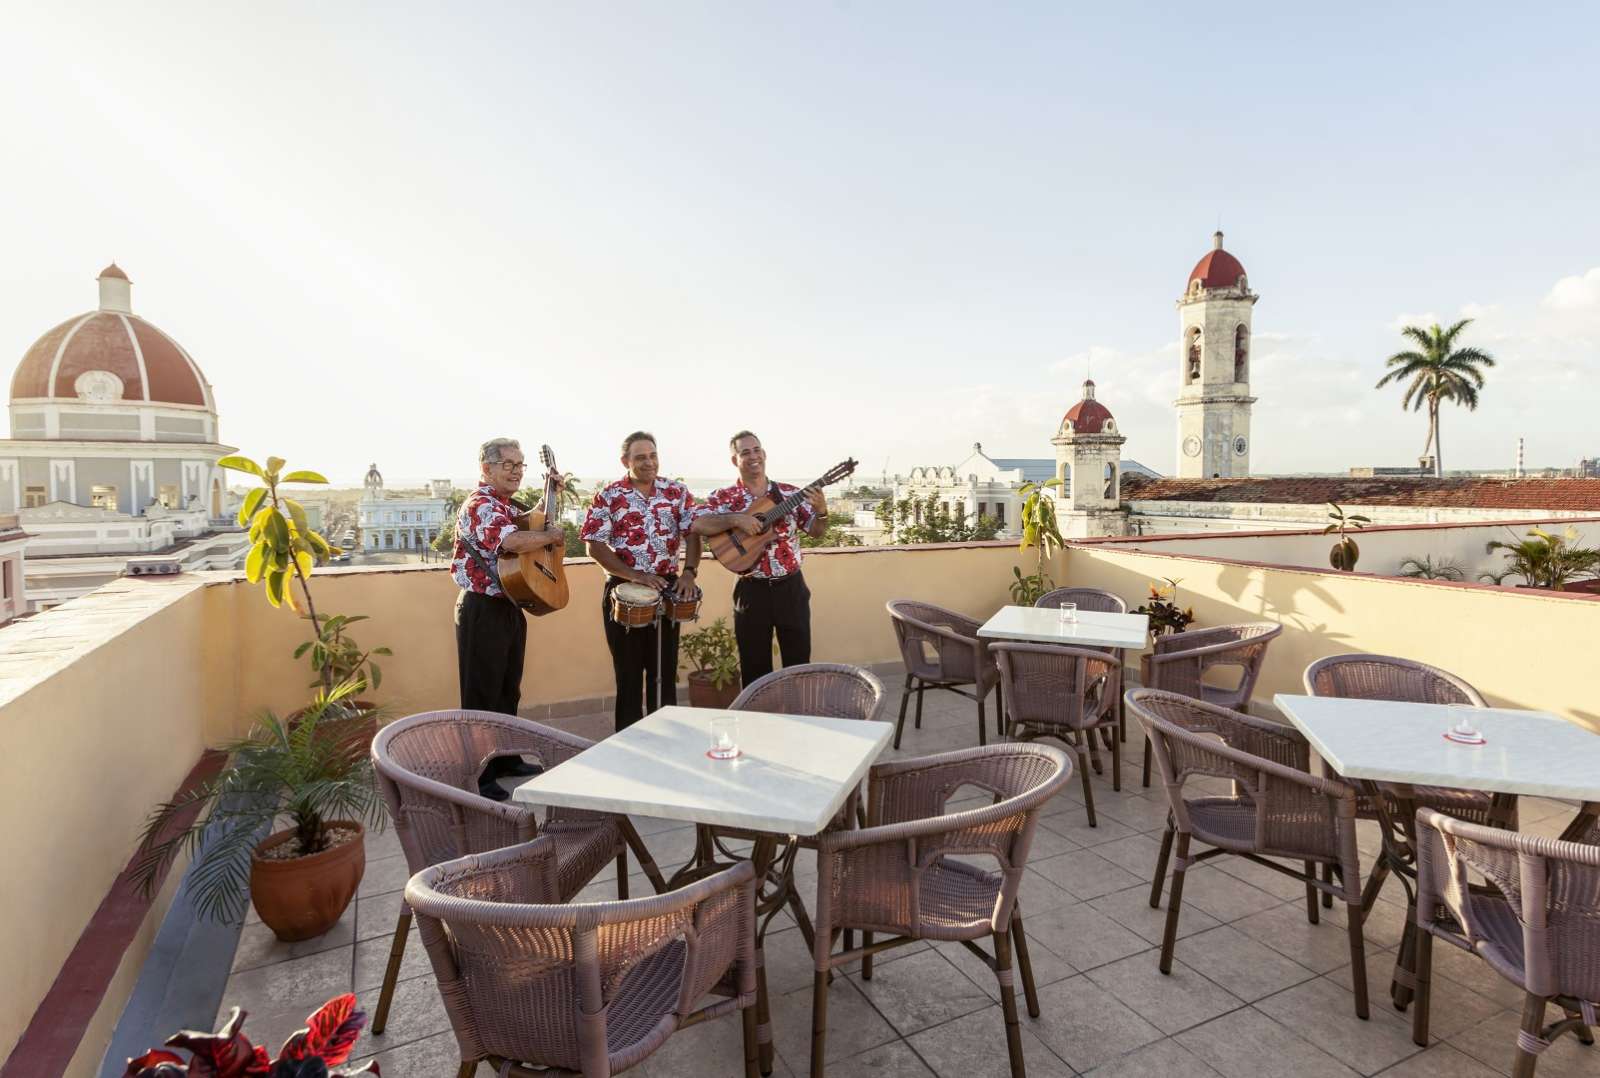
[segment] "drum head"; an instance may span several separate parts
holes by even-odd
[[[618,585],[613,594],[628,605],[642,605],[647,606],[656,604],[659,600],[659,594],[655,589],[645,585],[629,582]]]

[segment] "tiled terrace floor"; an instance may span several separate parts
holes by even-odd
[[[1022,899],[1042,1010],[1040,1019],[1021,1021],[1030,1078],[1066,1075],[1263,1078],[1277,1075],[1487,1078],[1510,1071],[1521,997],[1480,962],[1447,947],[1435,948],[1434,1043],[1424,1052],[1410,1041],[1409,1015],[1393,1010],[1386,989],[1404,916],[1402,889],[1391,882],[1366,925],[1372,1018],[1355,1018],[1342,911],[1325,911],[1320,927],[1306,923],[1303,887],[1265,869],[1224,859],[1190,872],[1173,975],[1164,978],[1155,966],[1164,914],[1147,906],[1148,884],[1166,811],[1158,791],[1139,788],[1136,750],[1121,793],[1112,793],[1109,775],[1094,777],[1099,827],[1088,828],[1077,778],[1046,812],[1032,855]],[[880,957],[872,982],[841,976],[832,987],[828,1073],[835,1078],[874,1075],[1003,1078],[1009,1071],[994,975],[955,944],[901,949]],[[327,997],[354,989],[369,1014],[375,1007],[407,872],[392,832],[368,839],[368,866],[357,900],[334,931],[315,941],[281,945],[253,916],[242,935],[224,1000],[250,1011],[246,1030],[256,1041],[275,1046]],[[453,1078],[460,1063],[423,946],[413,932],[387,1031],[380,1038],[364,1032],[357,1055],[378,1054],[386,1078]],[[780,1077],[808,1071],[811,971],[808,951],[792,922],[782,921],[767,938],[767,958]],[[634,1073],[655,1078],[718,1078],[743,1074],[737,1019],[727,1018],[679,1033]],[[972,704],[948,694],[930,694],[922,731],[908,731],[903,756],[971,746],[976,739]],[[1540,1078],[1600,1075],[1600,1048],[1584,1048],[1568,1035],[1539,1058]],[[640,820],[639,829],[667,874],[692,851],[692,828],[670,821]],[[1523,827],[1542,833],[1558,833],[1572,810],[1556,802],[1523,801]],[[610,716],[588,716],[561,724],[588,737],[609,732]],[[613,898],[615,878],[603,876],[584,897]],[[814,900],[814,868],[802,867],[799,881],[809,906]],[[1364,866],[1378,841],[1374,832],[1363,841]],[[634,877],[632,894],[650,893],[642,876]],[[893,688],[888,715],[899,705]]]

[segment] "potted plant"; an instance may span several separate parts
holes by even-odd
[[[1046,493],[1048,488],[1059,488],[1062,480],[1053,479],[1040,483],[1024,483],[1018,490],[1024,498],[1020,514],[1022,529],[1019,551],[1036,548],[1038,552],[1036,572],[1024,577],[1019,567],[1014,566],[1010,592],[1013,602],[1018,605],[1030,606],[1056,585],[1046,571],[1046,561],[1063,543],[1056,516],[1054,498]]]
[[[248,899],[280,940],[295,941],[322,935],[338,921],[354,895],[365,869],[364,837],[366,825],[383,826],[385,810],[373,780],[370,758],[319,732],[319,724],[356,690],[356,682],[347,682],[319,695],[293,727],[270,712],[263,713],[249,736],[227,746],[231,762],[214,778],[151,811],[135,859],[134,881],[149,897],[162,868],[182,850],[195,855],[188,883],[196,909],[205,918],[240,923]],[[282,815],[291,825],[257,840]],[[198,806],[202,812],[185,826],[177,818]]]
[[[736,639],[725,618],[718,618],[705,627],[684,635],[680,642],[680,652],[695,665],[688,675],[690,702],[694,707],[727,708],[740,692],[738,656]]]
[[[329,615],[317,622],[309,613],[305,618],[313,622],[314,637],[300,645],[294,653],[294,658],[308,657],[316,677],[308,686],[316,690],[327,684],[353,684],[357,693],[379,689],[383,672],[372,656],[392,656],[392,651],[387,646],[363,650],[347,631],[350,625],[368,619],[365,615]],[[347,704],[337,706],[343,717],[327,716],[324,722],[324,735],[334,736],[352,751],[366,754],[377,731],[377,707],[371,701],[351,698]],[[287,716],[291,724],[299,722],[306,709],[300,709]]]
[[[1337,533],[1340,538],[1330,552],[1330,563],[1337,571],[1353,572],[1360,554],[1359,546],[1346,532],[1363,529],[1370,522],[1370,518],[1356,514],[1347,515],[1337,504],[1329,503],[1331,511],[1328,516],[1332,523],[1324,527],[1323,534]]]
[[[1179,579],[1165,578],[1163,582],[1152,582],[1149,591],[1149,598],[1145,604],[1135,608],[1131,613],[1147,615],[1151,636],[1156,637],[1185,631],[1196,619],[1192,608],[1179,608],[1175,598]]]
[[[274,1060],[262,1046],[252,1044],[241,1032],[246,1013],[235,1006],[228,1021],[215,1033],[183,1031],[167,1039],[165,1046],[189,1051],[188,1061],[174,1052],[157,1048],[128,1061],[123,1078],[351,1078],[362,1074],[380,1075],[379,1064],[374,1060],[356,1069],[332,1070],[347,1061],[367,1020],[364,1012],[355,1009],[356,997],[347,993],[329,1001],[307,1018],[307,1026],[288,1037]]]
[[[1560,535],[1540,528],[1531,528],[1522,540],[1515,542],[1492,540],[1486,544],[1486,553],[1501,552],[1506,559],[1504,571],[1481,573],[1479,579],[1499,585],[1514,576],[1522,579],[1521,587],[1564,591],[1575,581],[1600,574],[1600,550],[1576,545],[1582,534],[1574,527],[1569,525]]]

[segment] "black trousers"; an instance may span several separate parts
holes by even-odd
[[[625,581],[613,577],[607,579],[602,595],[602,615],[607,645],[611,655],[616,689],[614,716],[616,730],[621,731],[662,706],[677,704],[676,689],[678,663],[679,629],[678,623],[657,621],[652,626],[628,629],[618,624],[611,617],[611,597],[615,587]],[[659,702],[656,689],[656,673],[658,665],[658,646],[662,672]],[[669,585],[675,581],[675,577],[668,577]],[[658,645],[658,633],[664,634]]]
[[[463,590],[457,597],[455,616],[461,708],[517,715],[526,646],[527,626],[525,613],[508,599]],[[484,777],[492,779],[516,763],[508,758],[493,763]]]
[[[784,667],[809,663],[811,647],[810,616],[810,591],[799,572],[771,580],[745,576],[734,587],[734,629],[739,653],[742,685],[747,687],[760,677],[772,671],[772,639],[775,631]]]

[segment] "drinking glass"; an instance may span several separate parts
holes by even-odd
[[[1477,727],[1475,721],[1475,708],[1464,706],[1449,706],[1447,710],[1447,719],[1450,725],[1445,734],[1448,739],[1462,744],[1483,744],[1486,740]]]
[[[709,724],[710,746],[707,753],[708,757],[719,760],[731,760],[741,755],[738,743],[738,719],[734,716],[725,716],[710,719]]]
[[[1059,606],[1058,611],[1059,622],[1063,626],[1067,626],[1075,624],[1077,620],[1077,607],[1075,602],[1064,602]]]

